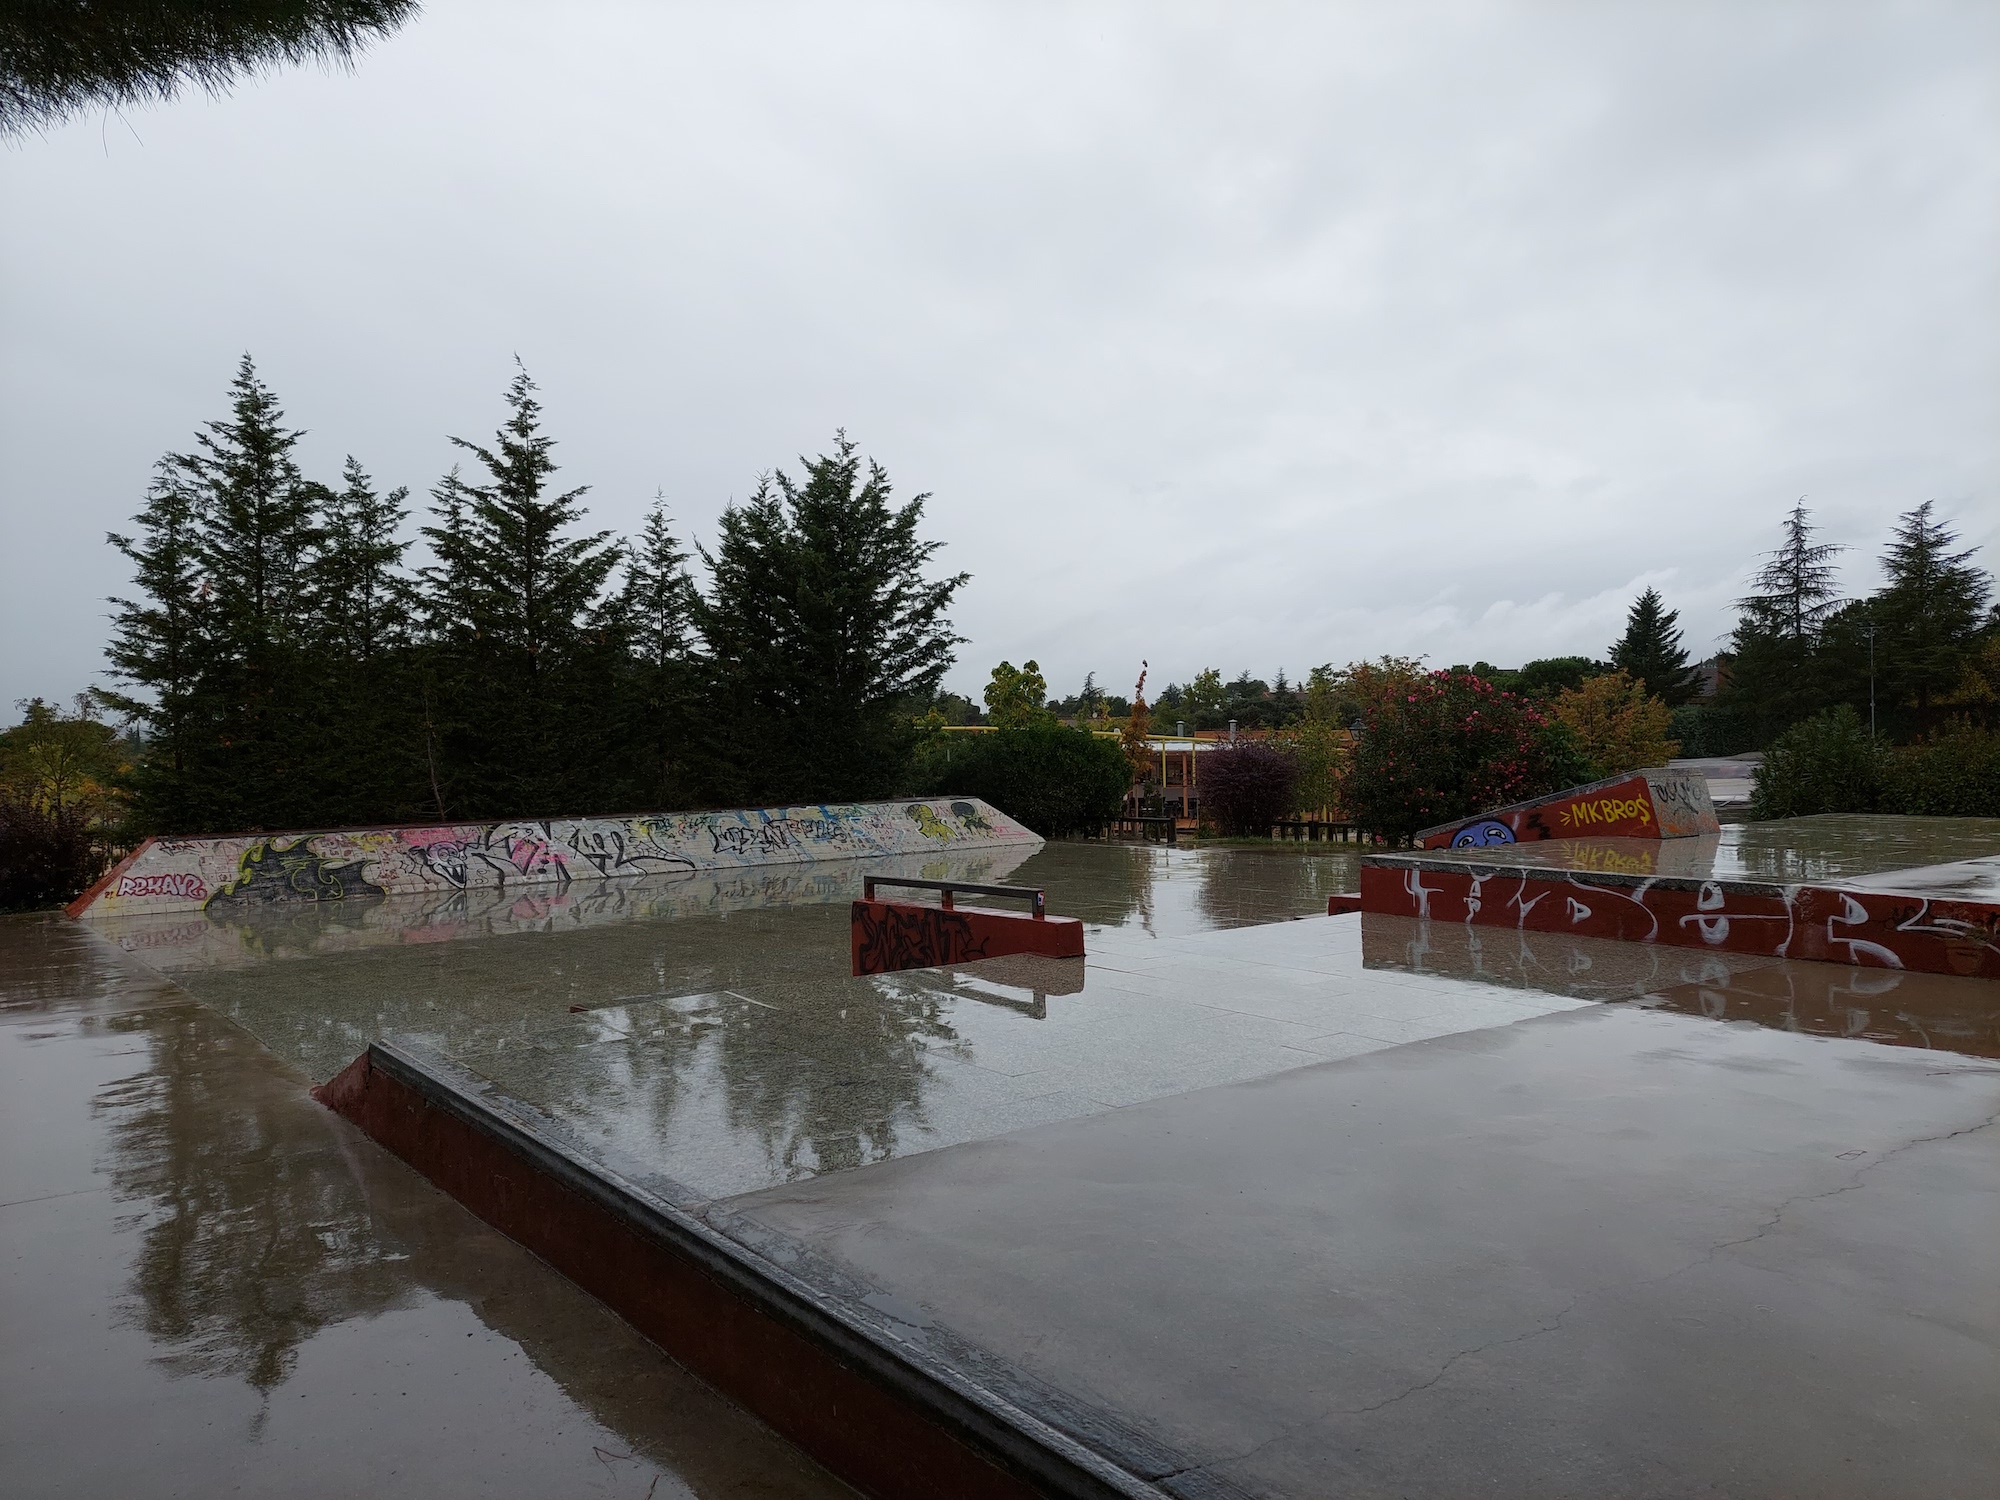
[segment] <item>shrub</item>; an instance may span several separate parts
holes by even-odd
[[[1347,759],[1346,734],[1328,719],[1308,717],[1291,734],[1291,744],[1298,770],[1298,781],[1292,797],[1293,811],[1308,817],[1333,817],[1339,801],[1340,781]]]
[[[1299,760],[1289,749],[1264,743],[1246,741],[1221,745],[1200,755],[1197,764],[1199,803],[1203,817],[1225,835],[1239,836],[1268,835],[1274,823],[1292,812],[1299,779]]]
[[[1851,706],[1842,705],[1793,726],[1772,743],[1756,773],[1750,809],[1754,818],[1765,819],[1843,812],[1869,812],[1877,810],[1886,771],[1885,756]]]
[[[89,813],[75,806],[48,812],[9,792],[0,790],[0,910],[20,910],[57,905],[75,898],[102,874],[107,860],[91,836]]]
[[[1878,810],[1886,812],[1927,815],[2000,817],[2000,735],[1981,729],[1959,727],[1925,743],[1890,752],[1883,776]]]
[[[969,794],[983,799],[1046,838],[1056,838],[1082,831],[1118,814],[1132,783],[1132,768],[1118,742],[1057,724],[1042,724],[953,739],[972,743],[952,745],[949,759],[933,764],[931,791]]]
[[[1670,711],[1661,699],[1648,696],[1644,685],[1618,670],[1592,677],[1575,688],[1563,688],[1551,706],[1552,716],[1567,727],[1590,764],[1589,781],[1644,767],[1660,765],[1677,753],[1677,744],[1668,738]]]
[[[1733,755],[1751,748],[1752,738],[1749,727],[1738,710],[1713,704],[1684,704],[1671,710],[1668,733],[1679,745],[1679,755],[1686,757],[1712,757]]]
[[[1341,779],[1342,803],[1359,826],[1397,841],[1421,829],[1591,779],[1589,764],[1568,727],[1550,719],[1532,705],[1469,673],[1435,672],[1363,708],[1362,731]]]

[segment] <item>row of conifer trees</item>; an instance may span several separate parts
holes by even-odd
[[[1780,542],[1755,573],[1722,661],[1721,704],[1738,715],[1751,743],[1762,747],[1791,725],[1840,705],[1874,721],[1882,740],[1917,740],[1954,726],[1991,726],[2000,714],[2000,608],[1993,603],[1993,580],[1933,501],[1926,501],[1899,515],[1879,556],[1880,583],[1869,593],[1843,598],[1836,559],[1848,548],[1822,539],[1802,502],[1784,518]]]
[[[925,495],[894,505],[888,475],[844,437],[794,477],[775,471],[721,515],[707,590],[696,588],[662,502],[629,541],[586,528],[582,489],[562,489],[531,380],[520,371],[507,392],[508,419],[487,445],[453,438],[468,458],[433,489],[419,566],[411,566],[409,491],[381,488],[352,457],[333,486],[305,476],[279,404],[246,355],[231,386],[229,417],[206,425],[193,451],[163,458],[130,534],[110,538],[133,564],[136,588],[115,604],[110,705],[143,725],[148,748],[135,774],[133,813],[140,830],[188,833],[868,797],[902,791],[918,736],[911,710],[933,696],[958,642],[945,612],[966,576],[927,576],[940,543],[919,538]]]

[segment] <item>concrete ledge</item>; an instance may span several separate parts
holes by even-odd
[[[1370,913],[1746,954],[1961,976],[2000,977],[2000,904],[1862,886],[1781,885],[1752,880],[1657,876],[1508,864],[1503,846],[1490,863],[1425,852],[1369,856],[1360,868],[1361,909]]]
[[[559,1125],[456,1064],[407,1046],[378,1042],[314,1094],[483,1219],[544,1258],[706,1381],[739,1402],[848,1482],[881,1497],[1187,1497],[1232,1492],[1182,1472],[1189,1466],[1148,1439],[996,1362],[940,1358],[922,1313],[876,1294],[885,1317],[814,1276],[808,1252],[766,1232],[756,1249],[718,1230],[680,1185],[586,1152]],[[915,1340],[890,1332],[904,1318]]]

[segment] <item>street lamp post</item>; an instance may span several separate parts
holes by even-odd
[[[1875,646],[1877,627],[1871,622],[1864,628],[1869,648],[1869,680],[1870,730],[1871,742],[1876,738]]]

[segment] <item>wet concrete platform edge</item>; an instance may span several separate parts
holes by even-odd
[[[641,1164],[584,1144],[558,1123],[445,1057],[380,1041],[315,1094],[482,1219],[534,1251],[702,1377],[844,1479],[881,1496],[1229,1497],[1241,1492],[1108,1411],[1094,1408],[941,1328],[885,1290],[859,1280],[790,1238],[706,1201]]]

